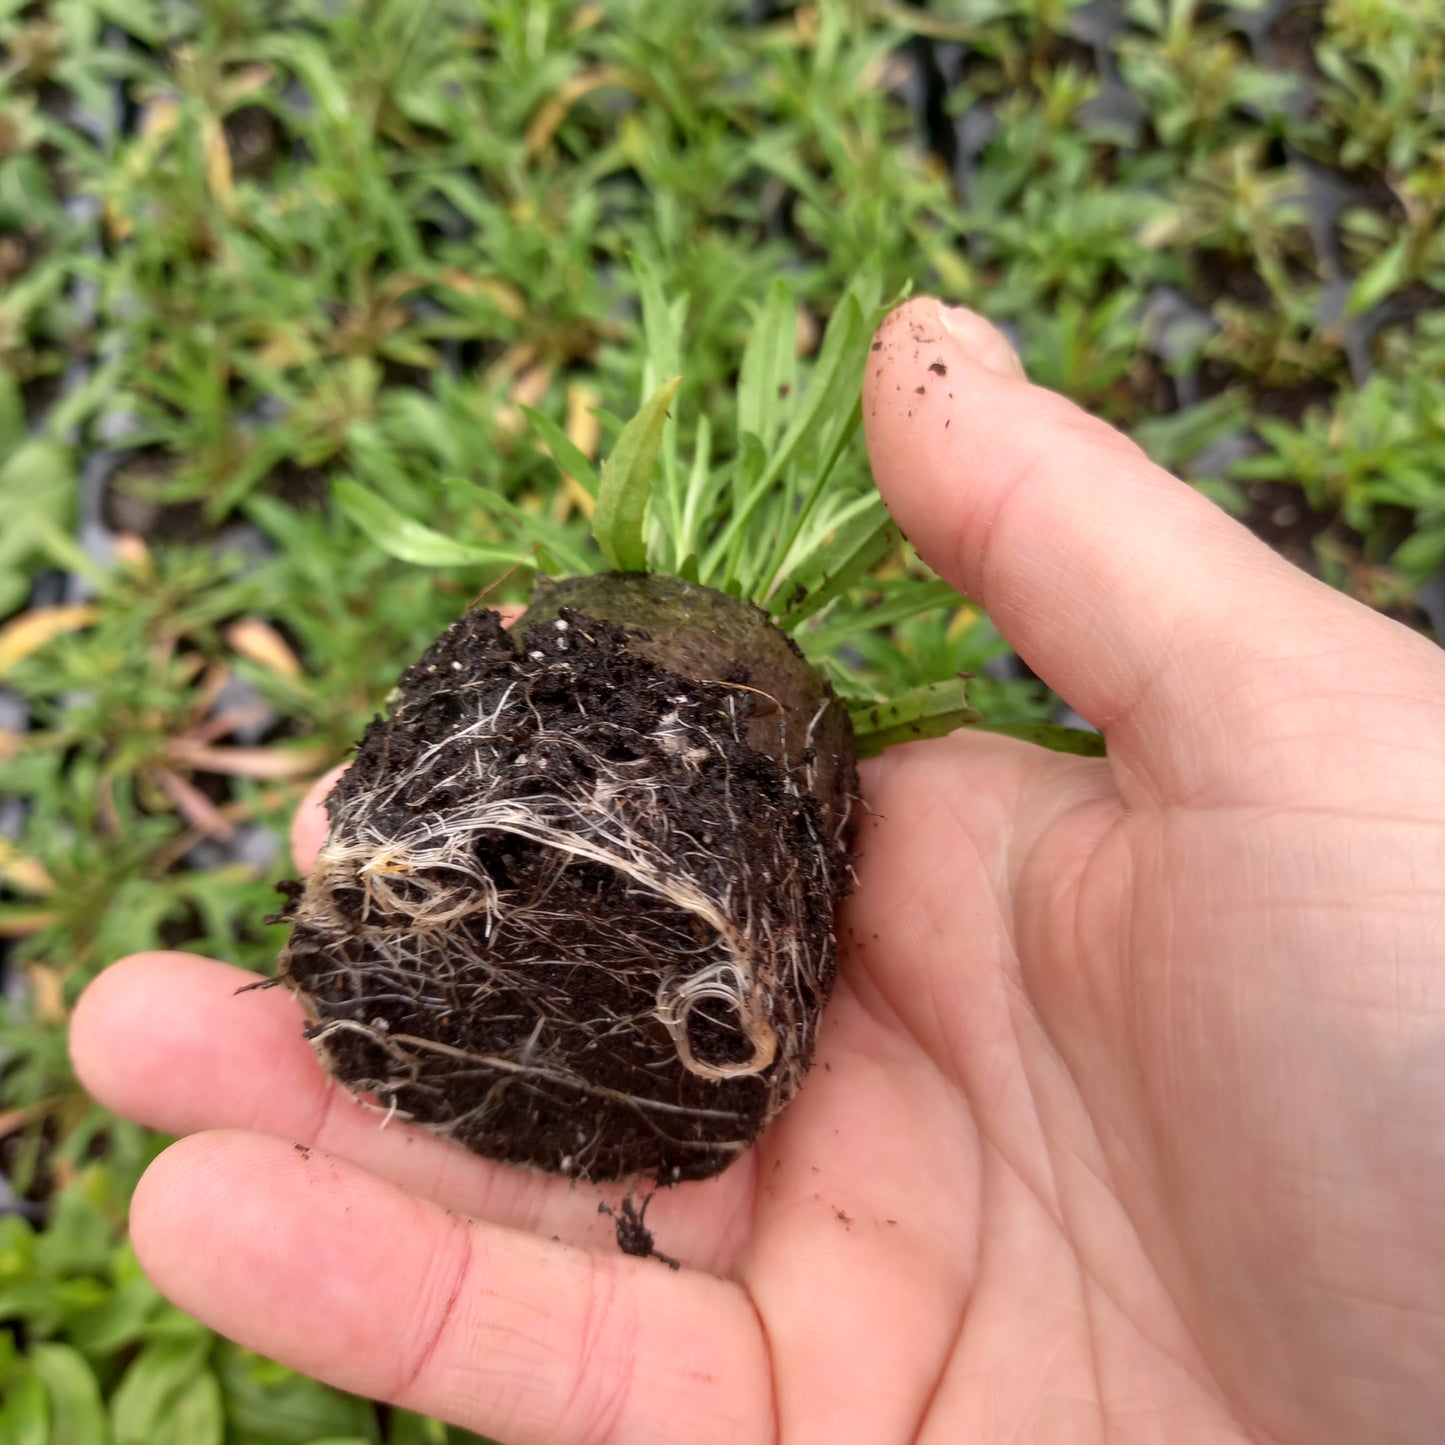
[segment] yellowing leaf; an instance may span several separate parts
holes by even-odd
[[[225,629],[225,640],[232,649],[241,656],[287,679],[299,679],[304,674],[301,663],[283,637],[268,623],[259,618],[250,617],[240,619]]]
[[[520,321],[526,317],[527,303],[520,291],[509,283],[497,277],[475,275],[459,267],[446,267],[439,274],[439,279],[449,288],[463,295],[480,297],[488,301],[506,320]]]
[[[226,839],[234,836],[234,826],[199,789],[167,768],[156,768],[153,774],[155,781],[166,794],[178,813],[191,827],[204,834]]]
[[[145,541],[138,533],[122,532],[115,536],[113,544],[113,555],[119,565],[138,571],[147,571],[151,569],[151,559],[149,550]]]
[[[61,976],[53,967],[32,963],[25,966],[36,1017],[40,1022],[50,1025],[63,1024],[69,1016],[64,997],[64,988]]]
[[[0,838],[0,880],[18,891],[43,896],[53,893],[56,887],[54,880],[40,861],[21,852],[15,845],[5,838]]]
[[[36,608],[18,616],[0,629],[0,678],[19,662],[61,635],[82,629],[99,619],[99,609],[90,603]]]
[[[320,744],[289,748],[274,747],[212,746],[181,737],[171,740],[167,747],[167,754],[173,761],[198,771],[254,779],[280,779],[307,776],[319,770],[330,757],[327,748]]]
[[[510,389],[511,402],[497,411],[495,421],[498,431],[516,436],[526,429],[526,411],[544,397],[550,388],[554,373],[550,363],[540,363],[529,367],[516,376]]]
[[[566,393],[566,436],[587,460],[595,461],[599,447],[601,429],[596,410],[601,404],[601,396],[596,388],[586,382],[569,382]],[[564,471],[564,495],[590,522],[595,512],[595,499],[582,480]]]
[[[176,130],[181,117],[181,106],[175,99],[164,96],[157,96],[148,101],[143,108],[139,126],[139,135],[146,141],[160,141]]]
[[[567,408],[566,435],[588,461],[595,461],[600,440],[601,426],[595,410],[601,405],[601,397],[597,388],[587,383],[575,381],[568,384],[566,395]]]
[[[543,363],[530,368],[518,377],[511,390],[511,400],[520,405],[533,406],[545,396],[550,387],[553,375],[551,364]]]
[[[265,338],[255,352],[255,364],[264,371],[285,371],[312,363],[317,359],[318,353],[314,340],[302,324],[290,322],[274,322],[266,325],[260,333]]]
[[[54,1108],[57,1101],[53,1097],[25,1107],[10,1109],[0,1113],[0,1139],[4,1139],[38,1119],[43,1118],[50,1109]]]
[[[63,915],[55,911],[42,909],[15,909],[0,913],[0,937],[16,938],[30,936],[60,922]]]
[[[218,117],[208,115],[202,123],[202,137],[208,186],[215,200],[227,212],[232,208],[235,197],[231,156],[224,129]]]
[[[235,107],[268,84],[275,73],[272,64],[261,62],[244,64],[226,77],[220,84],[220,95],[223,105],[228,109]]]
[[[600,65],[573,75],[539,108],[526,130],[525,139],[527,156],[534,157],[546,147],[562,124],[573,105],[588,93],[601,88],[616,87],[638,91],[642,88],[633,73],[618,65]]]

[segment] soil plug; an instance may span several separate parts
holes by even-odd
[[[716,1174],[749,1145],[791,1097],[806,1071],[835,970],[834,911],[847,886],[846,820],[855,782],[849,717],[829,687],[762,610],[733,596],[670,577],[614,572],[540,587],[531,608],[509,633],[491,610],[467,612],[403,674],[386,717],[373,722],[327,804],[331,830],[307,885],[289,884],[292,933],[281,972],[306,1005],[313,1045],[336,1078],[397,1114],[499,1160],[602,1181],[641,1174],[666,1184]]]

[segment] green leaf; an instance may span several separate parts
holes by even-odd
[[[1347,316],[1354,317],[1364,314],[1389,297],[1406,284],[1410,278],[1410,252],[1408,235],[1402,235],[1394,244],[1378,256],[1354,281],[1347,300],[1345,311]]]
[[[220,1385],[206,1363],[214,1341],[209,1335],[191,1339],[158,1341],[147,1344],[126,1372],[110,1402],[115,1445],[222,1445],[224,1430]]]
[[[83,1173],[57,1194],[48,1227],[37,1236],[35,1259],[39,1271],[60,1276],[72,1276],[103,1273],[110,1260],[115,1241],[115,1229],[105,1210],[105,1202],[96,1195],[97,1178]]]
[[[222,1386],[226,1417],[232,1431],[248,1441],[263,1442],[267,1445],[310,1445],[320,1437],[366,1436],[375,1417],[370,1403],[342,1393],[232,1344],[221,1346],[217,1367]]]
[[[784,582],[773,599],[775,608],[784,608],[777,624],[785,631],[790,631],[804,619],[820,610],[855,585],[889,550],[899,539],[898,529],[877,498],[862,515],[855,517],[813,555],[810,562],[827,569],[815,582],[812,578],[813,566],[804,574]]]
[[[433,567],[480,564],[488,566],[530,564],[529,554],[523,549],[457,541],[408,517],[376,494],[347,479],[334,482],[333,491],[340,509],[376,545],[394,557],[413,564]]]
[[[107,20],[153,48],[164,45],[165,30],[159,18],[153,0],[89,0],[97,12]]]
[[[697,420],[693,459],[680,499],[675,499],[674,514],[667,519],[667,535],[660,540],[671,549],[670,555],[679,573],[686,580],[697,581],[699,577],[699,552],[702,545],[701,537],[709,504],[713,499],[711,461],[712,436],[710,420],[704,412]],[[691,565],[691,574],[686,576],[682,569]]]
[[[784,279],[775,277],[762,310],[753,323],[741,365],[738,384],[738,429],[755,436],[767,447],[773,445],[791,403],[790,399],[797,385],[797,305],[794,292]]]
[[[949,583],[939,580],[918,580],[910,578],[885,600],[869,605],[848,616],[796,635],[796,640],[810,656],[831,654],[850,641],[867,633],[890,627],[926,612],[942,608],[956,609],[966,602]]]
[[[1105,757],[1107,752],[1104,736],[1100,733],[1084,729],[1034,722],[1014,723],[977,723],[976,730],[1020,739],[1055,752],[1087,757]]]
[[[655,266],[639,254],[632,258],[633,271],[638,284],[642,312],[644,348],[648,377],[644,380],[655,386],[682,370],[682,337],[687,305],[687,296],[677,296],[670,303]]]
[[[711,577],[721,570],[738,573],[747,536],[746,528],[777,479],[782,476],[809,441],[821,455],[832,451],[832,446],[815,444],[835,425],[845,431],[851,422],[866,355],[861,344],[865,338],[865,323],[858,297],[849,293],[831,318],[804,396],[776,450],[703,560],[703,575]],[[780,561],[791,549],[791,543],[806,522],[821,485],[817,477],[776,551]]]
[[[598,478],[596,470],[588,459],[555,422],[534,409],[524,405],[521,409],[535,432],[551,453],[552,458],[562,471],[576,480],[595,497],[598,490]]]
[[[29,591],[31,572],[51,535],[68,533],[76,488],[75,466],[69,450],[50,440],[34,439],[22,442],[7,456],[0,460],[0,601],[0,618],[23,604]]]
[[[0,1439],[8,1445],[47,1445],[51,1438],[50,1428],[51,1414],[48,1394],[40,1376],[33,1367],[25,1365],[3,1381],[4,1392],[0,1407]]]
[[[1394,566],[1408,579],[1418,583],[1423,583],[1445,566],[1445,523],[1437,519],[1433,525],[1421,524],[1419,530],[1400,545],[1391,559]]]
[[[553,521],[543,513],[531,512],[494,490],[464,479],[447,479],[447,486],[455,488],[457,495],[471,505],[480,505],[490,517],[507,519],[518,534],[539,551],[538,564],[544,566],[540,554],[546,552],[567,572],[582,575],[596,571],[596,557],[585,549],[584,534]]]
[[[110,1445],[112,1438],[98,1383],[90,1367],[77,1350],[65,1344],[47,1342],[34,1345],[30,1352],[31,1364],[43,1382],[50,1397],[51,1415],[50,1445]]]
[[[141,1338],[147,1327],[163,1308],[161,1297],[147,1277],[139,1276],[124,1281],[112,1289],[100,1307],[75,1315],[68,1332],[70,1341],[91,1357],[109,1355]]]
[[[205,1369],[195,1376],[178,1397],[168,1415],[165,1429],[149,1438],[149,1445],[225,1445],[226,1425],[219,1383],[211,1370]]]
[[[959,728],[979,723],[981,714],[968,704],[963,680],[957,679],[913,688],[890,701],[848,705],[853,724],[855,748],[860,757],[874,756],[895,744],[943,736]]]
[[[602,469],[593,526],[596,539],[610,566],[620,571],[645,571],[647,560],[643,526],[654,479],[656,460],[669,407],[683,379],[677,375],[659,387],[634,418],[627,423]]]
[[[393,1409],[390,1413],[385,1439],[385,1445],[448,1445],[448,1427],[440,1421],[399,1409]]]

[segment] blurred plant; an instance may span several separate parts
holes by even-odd
[[[167,1438],[166,1409],[208,1439],[219,1390],[228,1444],[337,1435],[376,1442],[447,1441],[445,1426],[355,1406],[140,1307],[149,1335],[87,1334],[80,1320],[143,1293],[129,1259],[83,1242],[117,1238],[127,1189],[154,1142],[85,1104],[68,1076],[63,1029],[77,992],[106,960],[139,947],[193,946],[269,967],[272,859],[299,791],[381,704],[397,669],[475,597],[522,597],[530,564],[594,567],[603,468],[638,401],[680,373],[639,537],[648,561],[750,590],[786,618],[799,577],[816,610],[789,623],[850,696],[872,700],[967,674],[970,703],[1014,730],[1050,723],[1060,701],[1020,672],[986,617],[954,597],[887,531],[869,486],[833,349],[908,283],[978,305],[1009,328],[1035,377],[1130,428],[1151,453],[1256,525],[1289,511],[1299,551],[1327,581],[1411,618],[1411,590],[1445,570],[1445,387],[1445,9],[1426,0],[1332,0],[1301,6],[1149,0],[1103,7],[1076,0],[836,0],[742,9],[723,0],[493,1],[166,0],[0,0],[0,620],[0,919],[0,944],[18,981],[0,1015],[0,1159],[19,1208],[52,1199],[52,1228],[0,1225],[0,1439]],[[391,559],[327,498],[339,480],[381,503],[389,537],[451,547],[429,573]],[[104,566],[73,540],[79,511],[93,541],[97,510],[155,528]],[[103,494],[77,506],[82,469]],[[820,475],[824,510],[802,506]]]

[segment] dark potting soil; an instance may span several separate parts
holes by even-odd
[[[752,1141],[802,1079],[835,968],[833,917],[849,873],[837,806],[814,793],[820,765],[805,733],[826,732],[842,711],[795,652],[787,650],[823,702],[810,718],[776,706],[784,687],[758,669],[768,645],[687,676],[641,654],[660,646],[655,630],[601,620],[555,602],[516,639],[489,610],[464,615],[402,677],[388,718],[374,721],[328,803],[332,828],[310,883],[287,885],[293,930],[282,972],[306,1003],[317,1050],[341,1082],[489,1157],[598,1180],[641,1174],[665,1183],[715,1174]],[[759,714],[772,719],[778,746],[758,747]],[[829,780],[852,779],[851,757],[831,760]]]

